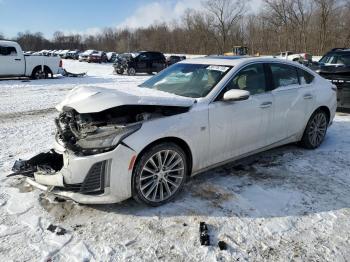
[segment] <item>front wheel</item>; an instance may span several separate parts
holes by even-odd
[[[186,156],[183,150],[177,145],[173,143],[169,143],[165,142],[155,146],[147,150],[140,158],[135,167],[133,174],[133,197],[139,202],[152,206],[158,206],[170,201],[183,189],[186,180],[188,169],[188,165]]]
[[[325,112],[321,110],[317,110],[311,117],[306,127],[302,138],[300,142],[301,145],[306,148],[310,149],[314,149],[320,146],[323,141],[326,134],[327,129],[328,125],[328,120],[327,116]]]
[[[116,73],[120,75],[123,75],[124,71],[124,69],[120,68],[121,69],[116,69]]]

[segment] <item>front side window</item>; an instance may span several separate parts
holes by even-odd
[[[15,47],[0,46],[0,55],[5,56],[17,56],[17,52]]]
[[[140,87],[154,89],[182,96],[196,98],[205,97],[226,74],[232,67],[226,66],[203,64],[175,64],[141,84]]]
[[[284,87],[292,85],[299,85],[299,82],[296,68],[292,66],[283,64],[270,64],[270,67],[272,74],[274,86],[275,88]]]
[[[249,91],[251,95],[260,94],[265,92],[266,90],[266,84],[264,68],[263,64],[259,63],[260,64],[256,64],[248,66],[242,69],[229,83],[225,91],[227,91],[231,89],[240,89],[244,90]]]

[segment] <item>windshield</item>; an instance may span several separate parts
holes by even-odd
[[[350,66],[350,53],[348,54],[330,54],[323,57],[319,62],[326,64],[334,64]]]
[[[176,64],[170,67],[141,84],[140,87],[155,89],[182,96],[196,98],[205,97],[232,67],[228,66],[201,64],[183,64]]]

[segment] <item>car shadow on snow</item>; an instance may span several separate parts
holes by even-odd
[[[350,157],[344,159],[335,153],[336,160],[329,158],[329,151],[322,150],[322,146],[316,150],[305,150],[293,145],[288,145],[249,157],[243,160],[217,168],[191,178],[186,185],[184,191],[174,201],[159,207],[154,208],[139,204],[132,200],[128,200],[118,204],[110,205],[95,205],[89,207],[106,212],[144,217],[161,216],[192,216],[215,217],[273,217],[300,216],[350,207],[350,177],[346,167]]]

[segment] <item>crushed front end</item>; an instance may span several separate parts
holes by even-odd
[[[55,137],[55,147],[46,153],[41,153],[28,160],[20,160],[15,163],[12,175],[19,175],[26,176],[28,183],[40,189],[54,194],[64,198],[68,198],[80,203],[93,204],[116,203],[132,197],[131,183],[132,171],[137,154],[131,147],[123,143],[123,139],[138,131],[141,127],[144,121],[181,113],[189,109],[184,107],[178,107],[143,105],[123,105],[98,112],[90,113],[78,113],[75,109],[65,108],[55,120],[57,131]]]
[[[65,198],[69,198],[81,203],[111,203],[123,201],[131,196],[131,171],[129,164],[136,154],[131,148],[121,143],[125,137],[137,131],[141,126],[142,116],[137,113],[126,114],[122,108],[118,110],[109,110],[100,113],[80,114],[73,110],[63,111],[55,120],[57,130],[54,149],[46,153],[41,153],[28,160],[19,160],[14,163],[12,175],[22,175],[27,177],[28,183],[43,190]],[[115,187],[111,191],[111,184]],[[111,173],[116,175],[111,177]]]

